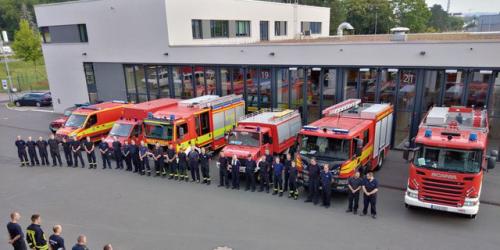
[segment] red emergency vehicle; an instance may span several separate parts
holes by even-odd
[[[392,122],[393,118],[393,107],[389,104],[377,104],[361,103],[361,99],[349,99],[323,110],[323,118],[303,127],[299,134],[299,145],[296,159],[298,168],[301,174],[299,181],[308,181],[307,167],[312,157],[315,157],[319,165],[328,164],[333,175],[332,188],[336,191],[346,191],[348,178],[354,175],[355,171],[369,171],[381,168],[384,159],[387,155],[390,147]]]
[[[171,106],[177,106],[178,101],[180,100],[164,98],[131,105],[124,108],[123,116],[118,120],[114,124],[108,135],[105,140],[111,147],[115,135],[122,144],[126,141],[130,142],[133,138],[138,144],[142,140],[144,140],[144,126],[143,121],[148,115],[148,113],[153,113],[163,108]]]
[[[421,124],[415,140],[414,157],[410,158],[409,176],[405,196],[405,203],[407,207],[415,206],[469,215],[472,219],[479,211],[480,198],[484,170],[494,168],[498,152],[494,149],[489,156],[486,156],[488,129],[488,119],[486,110],[477,110],[472,108],[458,107],[433,107]],[[405,152],[406,157],[409,152]]]
[[[292,110],[285,110],[283,111],[262,111],[251,114],[241,118],[236,128],[230,133],[227,146],[223,150],[224,154],[229,157],[235,155],[244,162],[250,153],[255,161],[262,155],[265,154],[265,150],[269,149],[271,155],[281,154],[287,151],[296,144],[296,136],[302,126],[300,114],[296,111]],[[244,167],[240,170],[244,173]]]

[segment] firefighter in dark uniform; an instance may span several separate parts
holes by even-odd
[[[239,185],[240,181],[239,182],[240,176],[239,177],[240,172],[240,168],[241,164],[236,155],[234,154],[232,157],[231,162],[229,168],[231,169],[232,185],[232,189],[236,189],[238,190],[240,189]]]
[[[66,162],[67,162],[67,166],[70,167],[73,165],[73,160],[71,146],[72,148],[72,141],[68,141],[67,139],[63,137],[62,141],[62,145]]]
[[[36,143],[38,149],[41,162],[42,165],[49,165],[48,155],[48,151],[47,148],[48,144],[46,140],[43,139],[43,137],[39,137],[38,141]]]
[[[280,163],[280,159],[277,155],[277,157],[275,157],[275,161],[272,166],[274,174],[274,182],[273,195],[279,194],[280,197],[283,196],[283,171],[284,167],[282,163]]]
[[[15,143],[18,152],[18,156],[20,160],[21,164],[20,167],[29,165],[26,149],[26,142],[23,140],[22,140],[21,136],[18,135],[16,140]]]
[[[53,162],[52,166],[57,166],[57,162],[59,162],[59,166],[62,167],[62,162],[60,154],[60,150],[59,146],[60,142],[56,139],[55,138],[54,134],[50,135],[50,139],[48,141],[49,148],[51,157]]]
[[[188,181],[187,168],[188,165],[187,156],[185,152],[185,148],[184,148],[179,145],[179,152],[177,153],[178,161],[179,176],[179,180],[182,181],[183,180]]]
[[[126,166],[126,171],[132,171],[132,159],[130,151],[130,146],[127,140],[125,140],[122,149],[122,155],[123,155]]]
[[[131,144],[129,145],[130,149],[130,153],[132,160],[132,161],[134,168],[134,173],[140,173],[140,166],[139,153],[139,149],[137,145],[136,144],[135,140],[131,140]]]
[[[291,165],[292,160],[292,156],[289,152],[288,154],[287,152],[286,157],[283,163],[284,167],[284,176],[283,191],[286,192],[288,191],[289,185],[289,173]]]
[[[313,157],[310,164],[307,169],[308,169],[309,179],[308,187],[309,191],[308,197],[305,202],[312,202],[316,205],[318,204],[319,194],[320,173],[320,168],[317,164],[316,159]]]
[[[113,155],[115,159],[116,163],[116,168],[114,169],[123,169],[122,149],[122,145],[121,144],[118,140],[116,136],[114,136],[113,139],[112,147],[113,151]]]
[[[193,145],[192,145],[188,154],[189,164],[191,173],[191,177],[193,182],[198,181],[196,182],[200,183],[200,179],[199,164],[200,156],[198,150],[200,150]]]
[[[100,151],[103,163],[103,168],[101,169],[106,169],[108,166],[110,170],[111,168],[112,170],[111,163],[109,157],[109,146],[107,142],[105,142],[105,138],[104,135],[101,139],[101,141],[98,146]]]
[[[363,191],[364,205],[362,214],[359,215],[363,216],[366,215],[368,211],[368,206],[370,206],[371,210],[371,214],[373,219],[376,219],[377,215],[376,208],[376,204],[378,188],[378,182],[374,177],[373,172],[368,172],[362,186]]]
[[[297,179],[298,174],[298,170],[296,167],[296,163],[295,161],[291,161],[291,165],[289,171],[289,198],[293,197],[296,201],[298,198]]]
[[[274,158],[270,153],[269,149],[266,149],[265,152],[265,159],[268,165],[268,172],[269,170],[268,177],[269,185],[273,186],[273,173],[272,166],[274,162]]]
[[[28,137],[28,142],[27,140],[26,145],[28,149],[28,154],[30,159],[31,165],[32,166],[36,165],[40,165],[36,150],[36,142],[32,140],[32,136]]]
[[[155,148],[153,151],[153,157],[155,164],[155,176],[160,176],[160,169],[161,169],[164,162],[163,157],[163,150],[159,143],[156,143]]]
[[[89,169],[96,169],[97,167],[96,157],[95,154],[94,150],[95,148],[94,144],[91,140],[89,136],[87,136],[86,139],[87,140],[83,143],[84,149],[87,155],[87,159],[89,164]]]
[[[82,148],[81,142],[76,139],[74,136],[71,148],[73,153],[74,165],[75,168],[78,167],[78,160],[79,158],[82,164],[82,168],[86,167],[85,166],[81,151],[81,146]]]
[[[348,213],[352,212],[355,214],[357,214],[358,207],[360,194],[362,188],[363,180],[360,176],[360,172],[356,171],[354,176],[348,179],[348,209],[345,211]]]
[[[211,157],[210,156],[206,151],[202,146],[200,156],[201,174],[202,172],[203,182],[201,183],[205,183],[209,186],[211,182],[209,170],[209,161]]]
[[[322,191],[322,204],[325,208],[329,208],[330,207],[331,195],[331,187],[332,179],[333,177],[328,164],[323,165],[323,169],[320,174],[321,185]]]
[[[27,241],[30,248],[30,249],[39,250],[49,250],[49,246],[47,240],[43,231],[40,225],[41,221],[40,215],[36,214],[34,214],[31,218],[32,223],[31,225],[27,227],[26,236],[27,234]]]
[[[218,187],[222,187],[226,186],[226,188],[229,188],[228,171],[228,160],[225,156],[223,152],[220,152],[219,159],[217,163],[217,164],[219,168],[219,178],[220,182],[218,186]]]
[[[151,175],[151,171],[149,162],[149,158],[150,153],[144,141],[141,141],[141,145],[139,149],[139,156],[141,172],[141,175],[144,175],[146,172],[149,177]]]
[[[261,192],[265,189],[268,194],[269,192],[269,169],[271,168],[267,161],[266,162],[266,157],[267,156],[263,155],[257,165],[259,172],[260,183],[260,187],[259,192]]]
[[[248,154],[247,159],[245,165],[246,182],[246,186],[245,191],[252,190],[250,191],[255,192],[256,187],[255,174],[256,166],[256,162],[252,159],[252,155],[250,154]]]
[[[168,165],[169,171],[169,179],[178,179],[177,166],[176,157],[177,157],[173,144],[170,144],[167,149],[166,154],[166,161]]]

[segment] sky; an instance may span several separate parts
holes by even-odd
[[[454,13],[459,12],[465,13],[472,12],[491,12],[500,13],[500,0],[450,0],[451,4],[450,5],[450,12]],[[447,1],[449,0],[426,0],[426,3],[430,6],[436,4],[440,4],[446,11]]]

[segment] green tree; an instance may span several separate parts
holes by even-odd
[[[433,28],[438,31],[443,31],[448,30],[448,13],[443,9],[441,5],[435,4],[430,8],[431,14],[429,21],[429,26]]]
[[[39,33],[31,28],[27,20],[21,19],[19,26],[19,30],[15,32],[14,41],[12,44],[12,47],[15,53],[15,57],[20,59],[26,62],[30,62],[34,64],[36,73],[36,66],[41,60],[43,56],[41,49],[41,38]]]
[[[355,33],[360,34],[373,34],[388,33],[394,24],[394,16],[392,8],[389,1],[385,0],[343,0],[342,2],[347,12],[347,16],[346,20],[355,28]]]
[[[424,0],[393,0],[392,3],[394,7],[394,11],[396,16],[397,22],[400,26],[407,27],[409,28],[411,32],[417,33],[426,31],[429,20],[431,13],[429,9]]]

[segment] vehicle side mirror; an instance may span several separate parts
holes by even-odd
[[[271,138],[269,138],[268,142],[269,144],[273,144],[273,139]]]
[[[179,129],[179,136],[182,140],[184,136],[184,130],[181,126]]]
[[[403,158],[404,160],[409,161],[409,150],[410,144],[409,142],[405,142],[403,148],[404,146]]]
[[[491,150],[490,153],[489,157],[488,155],[487,165],[487,169],[494,169],[495,167],[496,162],[498,155],[498,151],[496,150]]]

